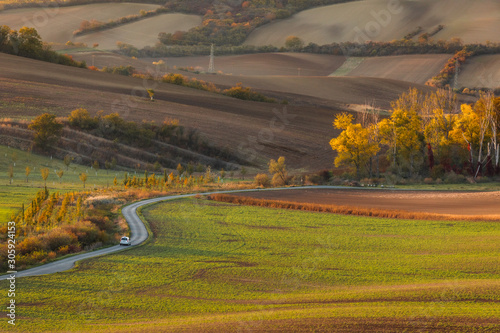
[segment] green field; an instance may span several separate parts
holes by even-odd
[[[389,332],[417,331],[470,332],[496,331],[500,328],[500,224],[493,222],[454,222],[393,220],[238,206],[193,198],[151,206],[142,212],[154,233],[153,239],[146,245],[123,252],[82,262],[76,270],[47,276],[24,278],[17,281],[16,298],[18,321],[13,331],[93,331],[97,332],[260,331],[272,330],[293,331],[370,331]],[[0,288],[6,291],[7,283],[2,280]]]
[[[39,190],[43,187],[45,183],[42,178],[40,170],[47,167],[50,171],[46,184],[50,192],[58,191],[62,193],[70,191],[83,191],[83,184],[79,178],[79,174],[83,172],[88,173],[88,178],[86,182],[86,189],[101,188],[108,186],[113,186],[113,180],[116,175],[118,180],[122,180],[124,175],[124,171],[106,170],[100,170],[96,171],[87,166],[72,164],[67,168],[63,161],[57,159],[3,146],[0,145],[0,224],[7,222],[13,214],[19,211],[23,203],[28,204]],[[8,171],[10,166],[13,166],[14,174],[11,185]],[[26,183],[26,169],[27,165],[32,170]],[[64,173],[60,180],[55,173],[63,169]]]

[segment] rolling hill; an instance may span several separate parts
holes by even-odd
[[[413,83],[424,84],[441,70],[450,57],[448,54],[441,54],[433,55],[412,55],[398,56],[372,57],[362,58],[356,67],[342,73],[341,76],[359,76],[385,78],[399,80]],[[336,71],[331,75],[336,77]],[[355,57],[355,60],[360,59]]]
[[[437,33],[433,38],[448,40],[454,37],[460,38],[466,43],[471,43],[491,41],[499,41],[498,31],[500,30],[500,2],[493,0],[479,0],[475,1],[461,0],[445,0],[437,1],[431,0],[409,1],[363,0],[315,8],[301,12],[288,19],[279,20],[256,29],[247,39],[245,43],[249,45],[284,45],[286,37],[292,35],[298,36],[306,43],[328,44],[334,42],[352,41],[361,43],[367,40],[382,41],[390,41],[396,39],[400,39],[420,26],[423,32],[432,32],[439,24],[444,25],[444,29]]]
[[[500,88],[500,55],[485,55],[471,58],[460,70],[458,78],[458,87],[478,88],[483,87],[494,89]]]
[[[187,30],[201,23],[201,18],[195,15],[177,14],[165,14],[145,19],[112,29],[76,37],[73,36],[73,31],[77,30],[83,20],[95,20],[105,22],[129,15],[139,14],[140,10],[155,10],[159,5],[132,3],[105,3],[44,9],[35,8],[8,10],[0,13],[0,21],[2,25],[7,25],[16,30],[24,26],[35,27],[43,40],[47,42],[62,43],[69,41],[86,43],[90,46],[98,42],[101,49],[115,49],[117,40],[141,47],[155,43],[159,32],[174,32],[178,30]]]

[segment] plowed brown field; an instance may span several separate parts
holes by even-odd
[[[442,214],[457,216],[484,216],[490,219],[496,217],[500,220],[500,192],[455,192],[427,191],[383,190],[361,190],[347,188],[349,189],[294,189],[278,191],[265,191],[235,194],[235,195],[263,199],[342,206],[379,209]]]

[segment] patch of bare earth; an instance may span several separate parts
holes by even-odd
[[[278,200],[303,203],[343,206],[389,210],[430,213],[469,217],[480,216],[500,219],[500,192],[455,192],[433,191],[411,191],[389,190],[364,190],[348,189],[344,190],[334,189],[292,189],[280,191],[267,191],[239,193],[236,196],[270,200]]]

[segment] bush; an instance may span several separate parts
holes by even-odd
[[[283,186],[286,185],[285,183],[279,174],[274,174],[272,179],[271,182],[272,186],[277,187]]]
[[[450,172],[445,174],[443,180],[445,184],[453,184],[464,183],[466,180],[465,176],[458,174],[457,174],[452,171]]]
[[[26,238],[17,245],[17,249],[18,253],[22,255],[30,253],[38,250],[42,250],[46,249],[46,246],[38,236],[31,236]]]
[[[77,242],[77,236],[69,231],[58,228],[51,230],[48,234],[43,236],[43,241],[46,245],[51,251],[55,251],[63,246],[72,244]]]
[[[268,187],[270,186],[270,182],[269,177],[267,174],[257,174],[254,179],[255,182],[257,186]]]
[[[443,165],[439,164],[433,167],[430,174],[432,179],[435,180],[438,178],[442,178],[443,177],[445,173],[445,169],[444,169]]]
[[[98,226],[89,221],[85,220],[75,225],[69,226],[67,228],[68,232],[70,232],[76,236],[81,246],[87,246],[98,241],[99,239],[99,231]]]

